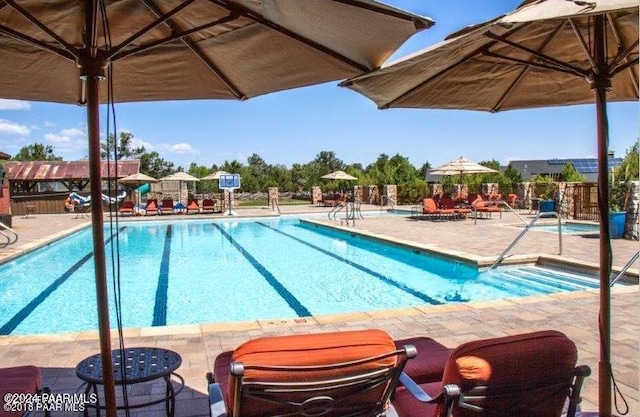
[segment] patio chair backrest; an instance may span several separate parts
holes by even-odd
[[[424,198],[423,201],[423,210],[426,212],[434,212],[438,210],[437,204],[436,203],[434,199],[430,198]]]
[[[454,400],[450,415],[457,417],[507,416],[512,417],[560,417],[566,400],[571,393],[576,372],[577,352],[575,344],[562,333],[555,331],[541,331],[519,335],[474,341],[461,345],[453,351],[446,364],[442,381],[443,387],[453,383],[462,390],[461,400]],[[444,416],[449,405],[441,403],[437,415]]]
[[[371,330],[324,333],[254,339],[240,346],[234,351],[231,366],[231,377],[227,399],[230,416],[261,417],[278,415],[295,416],[321,415],[325,417],[352,416],[376,416],[383,413],[397,384],[399,376],[408,357],[415,357],[415,348],[396,349],[394,342],[385,331]]]

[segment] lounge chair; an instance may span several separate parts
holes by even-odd
[[[352,416],[372,416],[384,415],[400,374],[407,360],[415,356],[416,350],[412,345],[397,349],[394,342],[385,331],[367,330],[337,332],[261,338],[248,341],[233,351],[223,353],[217,357],[214,363],[214,372],[207,375],[209,382],[210,412],[212,416],[227,415],[231,417],[243,416],[248,417],[321,415],[325,417]]]
[[[463,219],[472,212],[472,209],[464,207],[456,207],[454,200],[450,197],[442,197],[440,201],[440,209],[450,210],[454,210],[454,212],[459,216],[457,217]]]
[[[158,213],[158,204],[156,199],[148,199],[146,203],[145,210],[146,215],[157,215]]]
[[[202,213],[211,212],[209,213],[214,213],[215,211],[216,204],[215,200],[206,198],[208,199],[203,199],[202,206]]]
[[[193,199],[188,202],[186,209],[187,214],[189,214],[193,212],[195,213],[199,213],[200,211],[200,207],[198,204],[197,200]]]
[[[36,367],[32,366],[16,366],[18,367],[0,368],[0,417],[19,417],[27,414],[24,409],[12,407],[12,405],[26,405],[25,401],[14,402],[16,396],[23,395],[28,399],[35,399],[35,395],[45,392],[49,392],[48,388],[42,388],[42,378],[40,370]],[[14,399],[7,403],[6,400],[8,393]],[[50,412],[46,411],[44,416],[49,416]]]
[[[454,209],[439,209],[434,199],[432,198],[423,198],[423,210],[422,214],[428,218],[437,220],[440,219],[451,219],[458,216]]]
[[[172,199],[171,198],[167,198],[162,200],[162,206],[160,210],[160,214],[174,214],[174,204]]]
[[[125,214],[134,215],[135,213],[135,206],[133,202],[131,201],[124,201],[118,211],[119,213],[124,215]]]
[[[591,373],[587,366],[577,366],[577,349],[574,343],[562,333],[555,331],[539,331],[532,333],[474,341],[461,345],[452,352],[445,366],[443,379],[439,382],[417,384],[405,375],[401,376],[401,384],[396,391],[393,404],[399,417],[492,417],[496,416],[521,417],[559,417],[566,406],[566,416],[573,417],[580,400],[580,392],[583,379]]]
[[[480,198],[478,198],[473,205],[476,218],[481,217],[491,218],[492,213],[499,213],[501,218],[502,211],[500,207],[494,205],[490,202],[485,201]]]

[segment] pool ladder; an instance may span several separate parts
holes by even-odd
[[[383,195],[381,199],[380,206],[380,211],[382,211],[382,208],[387,205],[389,206],[389,210],[393,210],[395,209],[395,205],[394,200],[393,200],[387,195]]]
[[[546,217],[554,217],[558,219],[558,230],[559,250],[558,255],[562,255],[562,226],[561,217],[559,213],[555,212],[539,212],[533,219],[522,231],[514,240],[500,255],[492,265],[489,269],[494,269],[498,266],[511,250],[524,235],[531,229],[538,219]]]
[[[617,276],[610,281],[610,286],[612,286],[622,277],[623,277],[626,272],[631,266],[640,256],[640,251],[637,251],[631,258],[618,274]]]
[[[359,200],[338,204],[328,214],[328,218],[331,220],[338,221],[342,224],[343,220],[348,227],[350,219],[354,227],[356,218],[364,218],[361,212],[361,201]],[[342,219],[338,219],[338,214],[344,209],[345,213],[345,217]]]
[[[0,222],[0,235],[1,237],[6,239],[6,243],[4,242],[0,243],[0,247],[6,247],[10,245],[15,243],[18,239],[18,234],[17,232],[6,225],[4,223]]]

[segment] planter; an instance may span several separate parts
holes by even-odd
[[[551,200],[542,200],[540,201],[539,202],[539,212],[554,212],[555,210],[555,201]]]
[[[623,237],[624,233],[626,217],[626,212],[609,212],[609,218],[610,222],[609,237],[612,239],[619,239]]]

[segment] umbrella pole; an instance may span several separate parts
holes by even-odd
[[[115,381],[112,363],[106,267],[104,241],[104,220],[102,200],[101,154],[100,143],[99,98],[99,83],[104,77],[105,62],[98,57],[97,44],[97,32],[98,2],[94,0],[88,0],[86,4],[85,39],[86,48],[81,63],[81,77],[86,85],[90,184],[92,207],[91,214],[97,306],[102,372],[104,379],[105,413],[107,417],[116,417],[117,413],[115,393]]]
[[[600,234],[599,238],[600,272],[600,309],[599,316],[600,350],[598,374],[599,394],[599,413],[601,417],[611,417],[612,390],[610,370],[611,370],[610,353],[611,320],[610,313],[610,287],[609,283],[611,267],[611,252],[609,236],[609,208],[608,201],[609,191],[608,172],[608,121],[606,105],[606,93],[610,85],[605,59],[604,42],[605,31],[604,26],[604,16],[596,16],[594,39],[595,43],[594,50],[596,68],[595,81],[598,159],[598,202],[600,214]]]

